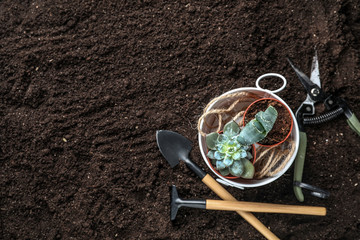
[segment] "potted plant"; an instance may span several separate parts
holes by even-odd
[[[268,147],[273,147],[278,145],[284,142],[290,136],[293,126],[293,121],[291,113],[289,109],[283,104],[279,100],[272,98],[263,98],[255,101],[249,105],[245,111],[243,119],[243,127],[254,118],[259,111],[264,111],[270,106],[275,107],[278,113],[278,117],[277,122],[271,132],[264,138],[256,143],[261,146]]]
[[[252,179],[255,173],[255,169],[251,160],[255,154],[255,148],[250,147],[255,143],[259,142],[265,138],[273,127],[278,115],[276,108],[270,105],[265,111],[260,111],[256,113],[253,119],[246,124],[242,130],[241,130],[239,126],[234,120],[226,123],[222,132],[213,132],[206,135],[206,144],[208,148],[207,158],[211,159],[211,163],[220,174],[226,178],[237,178]],[[250,152],[253,148],[253,154]]]
[[[199,117],[197,126],[198,134],[199,147],[202,157],[206,164],[217,177],[216,180],[222,184],[234,187],[241,189],[266,185],[276,180],[283,175],[290,168],[294,161],[299,148],[299,129],[296,121],[294,121],[295,117],[290,108],[285,101],[271,91],[258,88],[245,87],[241,88],[233,89],[218,96],[213,99],[204,107],[202,115]],[[265,140],[258,140],[258,142],[252,145],[251,152],[254,158],[249,160],[255,166],[255,175],[250,179],[230,175],[224,176],[216,168],[216,164],[215,160],[209,158],[207,155],[210,150],[206,142],[206,136],[216,131],[219,134],[223,134],[225,125],[233,120],[242,128],[244,128],[243,120],[245,113],[249,106],[258,100],[266,98],[271,98],[277,100],[284,106],[286,110],[282,109],[282,106],[276,104],[272,106],[278,111],[278,116],[273,128],[266,137]],[[282,123],[282,111],[288,112],[291,116],[290,134],[285,141],[275,146],[271,147],[271,143],[265,147],[260,145],[270,138],[273,131],[279,128],[283,128]],[[246,113],[246,125],[252,118],[249,113]],[[265,111],[266,109],[256,108],[256,114],[260,111]]]

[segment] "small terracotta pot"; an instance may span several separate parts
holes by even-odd
[[[287,135],[286,136],[283,140],[277,143],[270,145],[266,145],[258,143],[255,143],[261,146],[268,147],[273,147],[279,145],[285,141],[290,135],[292,131],[293,127],[293,118],[290,110],[280,101],[276,99],[272,98],[262,98],[255,101],[248,106],[244,114],[243,121],[243,126],[245,126],[245,117],[249,109],[257,103],[261,101],[268,100],[275,101],[279,103],[285,108],[286,108],[289,114],[290,119],[291,121],[291,125]]]
[[[242,177],[231,176],[233,175],[224,176],[214,167],[210,159],[207,156],[207,160],[209,164],[213,171],[227,179],[237,179]],[[254,164],[256,159],[256,149],[254,143],[252,146],[252,151],[253,159],[252,164]]]

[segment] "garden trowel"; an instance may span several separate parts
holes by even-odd
[[[185,200],[180,198],[174,184],[171,188],[171,220],[175,220],[177,213],[179,208],[184,207],[212,210],[235,211],[246,211],[268,213],[274,213],[297,214],[309,215],[326,216],[326,208],[322,207],[308,206],[286,205],[280,204],[260,203],[256,202],[231,201],[217,200],[212,200],[208,199],[204,200]]]
[[[189,155],[192,148],[192,144],[190,140],[179,134],[175,132],[164,130],[158,130],[156,133],[157,143],[161,153],[168,162],[172,168],[176,166],[180,161],[184,161],[189,168],[213,191],[220,197],[225,200],[236,201],[234,197],[208,174],[196,164],[190,160]],[[235,211],[240,215],[262,234],[268,239],[280,239],[275,235],[264,225],[251,213],[243,211]]]

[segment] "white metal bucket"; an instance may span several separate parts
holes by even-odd
[[[292,131],[289,138],[295,142],[295,150],[292,155],[290,159],[282,170],[274,176],[260,179],[244,179],[240,178],[235,180],[228,179],[219,174],[213,170],[210,164],[207,159],[206,153],[207,149],[205,138],[199,132],[199,144],[201,153],[204,160],[208,166],[218,177],[217,181],[225,185],[231,186],[242,189],[246,188],[263,186],[270,183],[274,181],[284,174],[290,167],[294,161],[299,147],[299,130],[297,122],[295,117],[289,106],[278,96],[274,93],[279,91],[271,91],[263,89],[259,87],[255,88],[247,87],[243,88],[234,89],[223,94],[222,96],[238,92],[242,92],[246,91],[251,93],[259,98],[274,98],[278,100],[286,106],[289,110],[292,116],[293,122],[293,126]],[[214,108],[218,108],[222,106],[227,104],[228,99],[220,100],[215,102],[209,107],[208,111]],[[214,131],[214,129],[210,129],[202,120],[200,127],[203,132],[208,133]],[[245,107],[251,104],[252,101],[248,102],[244,102],[242,107]],[[283,79],[285,84],[286,86],[286,81],[287,80]],[[262,77],[268,77],[263,75]],[[258,87],[258,80],[257,85]]]

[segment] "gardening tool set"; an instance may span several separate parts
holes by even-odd
[[[191,141],[178,133],[166,130],[158,130],[156,134],[157,144],[160,151],[172,168],[178,165],[182,161],[214,192],[224,200],[185,200],[180,198],[175,186],[171,186],[171,220],[175,220],[179,208],[186,207],[212,210],[235,211],[268,239],[280,239],[257,219],[251,212],[299,214],[326,216],[326,209],[322,207],[287,205],[238,201],[218,182],[243,189],[245,187],[255,187],[267,184],[277,179],[295,162],[294,185],[295,196],[300,202],[304,201],[303,188],[308,189],[313,196],[324,198],[329,196],[329,192],[302,182],[302,176],[306,151],[307,136],[305,130],[306,125],[320,124],[331,120],[344,113],[347,118],[348,125],[360,136],[360,123],[343,99],[333,96],[322,91],[320,81],[317,54],[314,55],[310,79],[302,72],[288,58],[289,62],[307,91],[307,97],[296,112],[296,118],[291,124],[290,134],[284,139],[284,143],[261,152],[259,158],[269,155],[273,159],[276,152],[280,152],[277,162],[273,166],[265,163],[265,167],[270,171],[281,166],[274,174],[269,173],[264,179],[251,179],[245,177],[233,180],[221,175],[226,167],[236,163],[240,164],[250,155],[245,150],[250,148],[243,145],[244,139],[236,126],[236,118],[242,115],[236,113],[236,117],[230,116],[234,120],[232,124],[227,124],[224,136],[216,133],[208,134],[213,127],[209,126],[209,122],[213,124],[215,117],[205,123],[205,117],[199,120],[199,142],[202,155],[206,163],[219,178],[215,180],[188,157],[192,147]],[[228,114],[235,110],[240,112],[249,105],[248,101],[253,101],[260,98],[271,97],[288,108],[289,113],[293,116],[286,103],[273,92],[259,88],[244,88],[231,91],[210,102],[204,111],[203,117],[215,113],[224,112]],[[260,122],[266,124],[269,118],[275,116],[259,113],[254,120],[254,131],[262,127]],[[308,117],[315,114],[314,104],[321,101],[329,111],[316,117]],[[241,176],[242,168],[237,168],[238,172],[231,168],[230,174]],[[217,167],[221,172],[215,171],[209,158],[213,159],[213,163],[217,162]],[[215,128],[220,128],[223,117],[218,115],[219,123]],[[232,103],[232,99],[242,99],[243,97],[245,101],[234,100]],[[213,139],[205,139],[212,134]],[[270,74],[271,77],[279,74]],[[287,84],[284,77],[284,86]],[[219,106],[223,111],[218,110]],[[242,105],[243,101],[247,104]],[[209,154],[209,145],[211,149]]]
[[[156,132],[157,143],[160,151],[172,168],[178,165],[180,160],[185,162],[185,163],[202,181],[204,183],[222,199],[232,201],[236,201],[236,199],[224,188],[215,180],[208,174],[192,161],[189,158],[189,154],[192,148],[192,144],[190,140],[175,132],[164,130],[160,130]],[[245,211],[235,210],[240,215],[268,239],[278,239],[275,235],[252,214]]]

